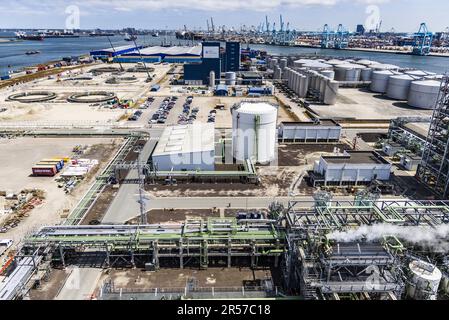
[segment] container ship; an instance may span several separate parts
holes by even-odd
[[[42,41],[44,40],[44,36],[39,34],[28,35],[28,34],[21,32],[16,32],[16,38],[22,40]]]

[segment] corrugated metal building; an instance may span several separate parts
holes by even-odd
[[[331,119],[323,119],[313,122],[314,121],[306,122],[281,122],[279,129],[279,137],[282,142],[311,142],[315,143],[320,142],[337,142],[340,140],[342,127],[338,123]]]
[[[201,46],[188,47],[186,46],[181,46],[167,47],[156,46],[152,47],[148,47],[140,50],[140,55],[138,50],[133,51],[119,56],[114,59],[115,62],[132,63],[136,63],[142,61],[150,63],[164,62],[171,63],[201,62],[202,48]]]
[[[138,49],[142,49],[143,47],[144,46],[139,46],[131,45],[129,46],[122,46],[111,48],[104,49],[100,50],[90,51],[90,55],[95,58],[105,58],[114,57],[128,53],[136,51]]]
[[[164,131],[152,155],[152,161],[158,171],[168,171],[172,170],[176,171],[191,170],[213,171],[215,167],[215,125],[210,124],[199,124],[167,127]]]
[[[312,182],[315,187],[321,185],[328,186],[367,185],[374,180],[385,181],[390,180],[392,165],[377,153],[370,151],[346,151],[343,155],[335,156],[323,156],[315,163],[313,172],[309,174]]]

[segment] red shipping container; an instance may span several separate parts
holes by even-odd
[[[33,167],[32,170],[34,176],[47,176],[51,177],[55,176],[57,172],[56,167]]]

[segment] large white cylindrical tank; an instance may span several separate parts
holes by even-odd
[[[372,72],[374,71],[370,68],[366,68],[361,70],[361,81],[371,81],[372,77]]]
[[[278,59],[274,58],[272,60],[271,58],[270,65],[270,69],[274,70],[274,69],[278,64],[279,63]]]
[[[269,103],[261,102],[242,102],[234,106],[231,110],[233,122],[233,156],[238,161],[244,161],[247,159],[252,159],[256,162],[261,163],[267,163],[273,160],[275,156],[277,130],[276,129],[277,123],[278,107]]]
[[[393,75],[395,76],[390,76],[388,82],[388,86],[386,95],[390,98],[398,100],[406,100],[408,99],[411,83],[417,79],[413,76],[407,75]]]
[[[388,83],[389,77],[395,75],[395,73],[391,71],[387,70],[381,70],[379,71],[373,71],[372,76],[370,90],[377,93],[386,93],[388,87]]]
[[[302,98],[304,98],[308,95],[307,94],[309,87],[309,78],[305,75],[301,75],[300,86],[300,92],[299,96]]]
[[[225,77],[225,81],[226,85],[232,85],[230,86],[236,85],[236,73],[234,72],[226,72]]]
[[[327,105],[335,105],[337,102],[337,98],[339,86],[339,82],[338,81],[330,80],[326,80],[325,84],[324,95],[323,103]]]
[[[210,72],[209,81],[209,86],[213,88],[215,87],[215,72],[213,71]]]
[[[408,99],[408,105],[418,108],[425,109],[434,109],[438,100],[441,84],[439,81],[431,80],[425,80],[421,81],[415,81],[411,83]]]
[[[321,74],[331,80],[334,80],[335,76],[335,72],[332,70],[324,70],[320,71]]]
[[[442,278],[442,274],[440,270],[436,267],[426,262],[417,260],[409,263],[409,267],[410,273],[409,283],[407,287],[407,294],[411,299],[418,300],[436,300],[439,286]]]

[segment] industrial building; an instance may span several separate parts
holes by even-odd
[[[232,140],[233,156],[236,161],[243,162],[248,159],[252,160],[259,163],[268,163],[275,159],[276,143],[276,130],[278,111],[278,107],[267,102],[251,101],[245,101],[234,105],[231,109],[232,119]]]
[[[423,160],[417,174],[418,178],[442,198],[447,199],[449,196],[449,78],[445,77],[441,85],[438,101],[435,108],[425,146],[423,154]]]
[[[140,46],[130,45],[128,46],[124,46],[109,48],[104,49],[100,50],[91,51],[90,54],[93,58],[101,59],[105,59],[118,56],[129,53],[134,52],[139,49],[143,49],[143,46]]]
[[[280,124],[278,132],[280,141],[285,142],[311,142],[315,143],[322,142],[337,142],[340,140],[341,132],[341,126],[333,120],[329,119],[317,119],[316,121],[302,122],[283,122]]]
[[[177,171],[190,170],[213,171],[215,158],[215,133],[213,124],[196,124],[190,125],[166,127],[152,155],[152,162],[157,171],[169,171],[173,170]]]
[[[184,80],[185,84],[192,85],[198,85],[209,84],[211,71],[214,71],[215,76],[217,79],[221,79],[221,66],[222,62],[220,58],[220,42],[203,42],[202,47],[201,62],[193,63],[189,63],[184,65]]]
[[[153,47],[149,47],[122,54],[114,58],[114,62],[129,63],[135,63],[139,62],[156,63],[162,62],[167,63],[178,63],[201,62],[201,58],[202,46],[187,47],[181,46],[169,47],[165,47],[155,46]]]
[[[226,42],[225,50],[224,71],[227,72],[236,72],[240,71],[241,65],[241,47],[240,42]]]
[[[373,180],[384,181],[390,180],[392,165],[387,161],[381,157],[378,153],[370,151],[345,151],[343,155],[335,156],[322,156],[319,161],[315,161],[314,170],[310,174],[311,180],[314,186],[322,185],[327,186],[332,186],[363,185],[371,183]]]

